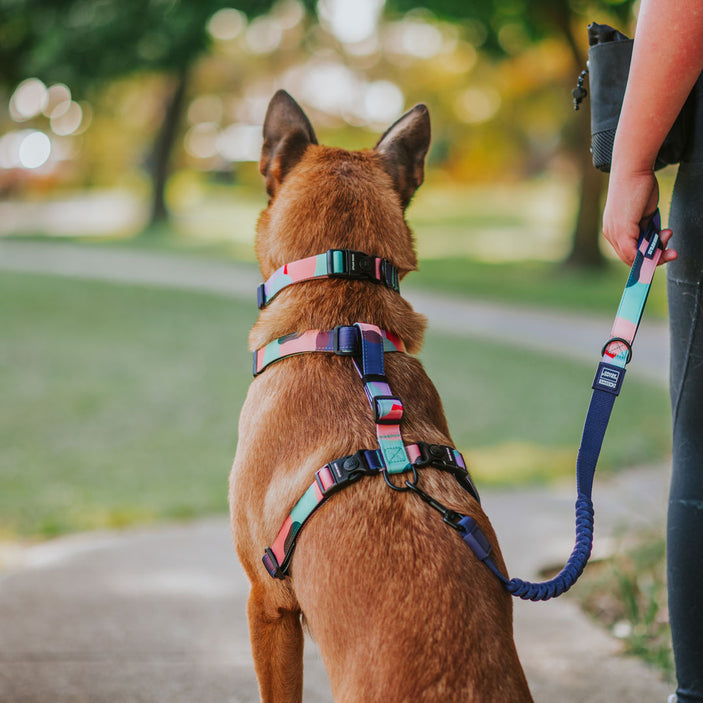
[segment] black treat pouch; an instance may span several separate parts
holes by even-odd
[[[634,41],[610,26],[591,23],[588,27],[589,50],[588,59],[591,117],[591,149],[594,166],[605,173],[610,171],[614,139],[626,87]],[[679,162],[683,154],[689,131],[692,109],[690,95],[664,141],[656,159],[655,169]],[[578,88],[573,92],[576,110],[586,92],[580,87],[581,79]],[[652,96],[652,100],[660,100],[662,96]]]

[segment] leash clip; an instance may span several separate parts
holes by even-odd
[[[427,504],[442,515],[443,521],[451,527],[459,532],[463,532],[460,522],[464,516],[457,512],[445,506],[434,498],[418,487],[416,483],[412,483],[406,480],[405,484],[406,488],[416,494]]]

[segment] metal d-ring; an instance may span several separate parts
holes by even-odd
[[[632,347],[631,343],[627,340],[620,337],[612,337],[606,341],[601,350],[601,356],[603,356],[611,343],[616,342],[622,343],[626,346],[628,353],[627,359],[625,363],[627,364],[631,361],[632,357]]]
[[[413,465],[411,465],[412,475],[413,473],[413,478],[412,482],[406,480],[405,485],[401,486],[396,485],[391,482],[387,471],[383,469],[382,473],[385,481],[388,486],[392,489],[399,492],[405,492],[409,490],[413,487],[417,485],[419,478],[417,471],[417,468]]]

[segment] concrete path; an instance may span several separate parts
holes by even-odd
[[[226,519],[213,519],[189,524],[115,533],[75,535],[24,549],[0,550],[6,569],[0,576],[0,701],[10,703],[142,701],[249,703],[258,699],[245,622],[246,582],[233,554]],[[545,603],[516,602],[516,641],[536,701],[568,703],[663,703],[669,688],[639,661],[622,656],[620,644],[587,619],[569,596]],[[0,240],[0,269],[49,273],[189,288],[250,298],[259,276],[251,269],[152,253]],[[609,331],[612,320],[519,310],[492,304],[459,302],[412,290],[409,296],[418,309],[429,315],[432,329],[499,340],[542,351],[545,339],[551,352],[597,363],[597,347]],[[534,579],[543,567],[563,564],[572,547],[574,487],[482,492],[484,505],[496,528],[512,575]],[[609,552],[612,536],[620,527],[663,526],[668,468],[656,467],[625,472],[612,480],[597,479],[594,494],[596,510],[595,556]],[[653,382],[665,383],[665,330],[649,322],[637,341],[632,369]],[[313,643],[307,643],[305,700],[312,703],[331,701],[324,671]]]
[[[0,239],[0,270],[46,273],[94,279],[128,282],[205,291],[254,301],[260,279],[257,269],[231,263],[193,259],[181,255],[62,243],[56,244]],[[492,302],[458,299],[426,292],[413,287],[411,283],[403,288],[403,293],[417,310],[428,317],[431,330],[498,341],[528,349],[592,363],[595,372],[602,344],[608,337],[619,301],[613,301],[613,315],[608,317],[532,309]],[[653,383],[666,384],[668,379],[668,330],[665,322],[649,319],[640,328],[634,347],[634,358],[627,371]]]
[[[195,703],[250,703],[258,699],[244,610],[249,587],[234,555],[226,518],[116,533],[74,535],[32,547],[15,554],[15,565],[0,578],[0,700],[4,703],[146,702]],[[668,687],[638,660],[621,656],[621,645],[586,618],[569,595],[547,603],[515,602],[517,646],[536,701],[548,703],[665,703]],[[544,566],[562,563],[572,547],[573,489],[567,486],[553,490],[484,492],[483,503],[496,528],[512,574],[531,579]],[[598,485],[596,493],[597,519],[596,556],[609,548],[608,539],[619,524],[663,523],[666,471],[665,467],[629,472]],[[305,658],[305,702],[328,703],[332,697],[316,646],[308,640]]]

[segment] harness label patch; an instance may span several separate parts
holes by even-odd
[[[624,369],[607,363],[600,362],[592,388],[606,391],[616,395],[619,394],[625,370]]]

